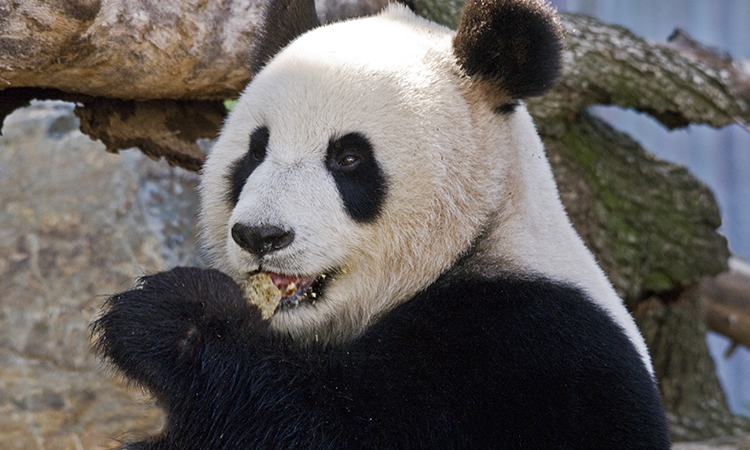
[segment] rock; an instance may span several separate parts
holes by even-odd
[[[672,450],[750,450],[750,436],[746,436],[739,438],[727,438],[702,442],[686,442],[676,443],[673,445]]]
[[[3,450],[50,449],[80,450],[112,447],[112,438],[124,439],[124,431],[156,432],[162,423],[161,413],[138,389],[126,389],[121,380],[109,375],[90,351],[87,328],[108,295],[130,287],[135,277],[177,265],[200,265],[193,223],[197,207],[195,174],[152,161],[137,151],[128,151],[119,156],[106,153],[103,145],[80,133],[72,104],[60,102],[38,102],[7,117],[0,144],[0,446]]]

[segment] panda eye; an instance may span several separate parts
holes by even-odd
[[[259,162],[263,160],[265,156],[265,149],[253,149],[251,153],[252,156],[254,160],[259,161]]]
[[[354,172],[362,166],[366,164],[372,152],[371,146],[365,137],[357,133],[350,133],[334,140],[329,144],[327,162],[329,169],[344,174],[350,174]]]
[[[360,160],[356,155],[350,154],[345,154],[337,161],[337,165],[339,170],[346,172],[350,172],[354,170],[359,166]]]
[[[226,177],[229,183],[229,188],[225,198],[233,205],[237,204],[243,188],[248,178],[264,159],[266,155],[266,150],[270,134],[268,127],[262,126],[253,131],[250,137],[249,149],[242,157],[234,161],[230,166]]]
[[[253,160],[260,163],[265,158],[269,137],[269,131],[267,127],[260,127],[253,132],[250,138],[250,144],[249,153]]]
[[[359,223],[368,223],[373,221],[378,217],[386,197],[387,183],[386,177],[377,160],[373,146],[364,134],[353,132],[345,135],[334,137],[330,140],[326,155],[325,164],[336,185],[348,215],[355,221]]]

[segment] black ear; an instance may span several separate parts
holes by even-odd
[[[113,296],[107,300],[102,316],[92,324],[91,333],[96,351],[130,379],[149,389],[160,402],[167,404],[180,397],[207,358],[213,355],[205,348],[226,342],[235,343],[264,330],[259,311],[245,301],[239,288],[230,277],[217,271],[191,268],[177,268],[170,271],[142,278],[134,289]]]
[[[259,72],[279,51],[296,38],[307,31],[320,26],[315,7],[314,0],[270,0],[265,7],[262,27],[255,39],[255,43],[251,58],[251,70],[253,76]]]
[[[459,64],[469,76],[489,85],[509,105],[515,100],[542,94],[553,86],[561,71],[561,56],[563,48],[562,29],[553,9],[541,0],[467,0],[453,43],[454,52]],[[497,106],[502,110],[502,104]]]

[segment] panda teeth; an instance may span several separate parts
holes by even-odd
[[[295,293],[297,289],[296,282],[292,282],[287,285],[282,294],[282,297],[289,297]]]
[[[325,275],[320,275],[316,277],[298,278],[290,282],[284,286],[278,286],[282,297],[279,306],[283,308],[293,308],[297,307],[302,303],[314,304],[319,294],[318,283],[321,278],[325,278]]]
[[[316,276],[306,276],[288,275],[265,267],[248,273],[246,281],[241,285],[245,295],[251,303],[260,307],[266,319],[268,319],[278,312],[291,311],[302,305],[313,306],[318,302],[323,300],[327,284],[339,276],[347,273],[346,269],[335,269],[327,271]],[[256,275],[263,275],[257,278]]]
[[[261,270],[261,272],[267,275],[271,278],[271,282],[276,286],[281,297],[277,306],[277,311],[293,309],[303,304],[313,305],[320,300],[325,288],[326,284],[335,278],[335,274],[342,273],[341,269],[332,272],[322,273],[316,276],[299,277],[266,270]]]

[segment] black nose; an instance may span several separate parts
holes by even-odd
[[[278,227],[272,226],[263,226],[253,227],[238,223],[232,227],[231,234],[234,241],[243,249],[259,257],[271,252],[281,249],[290,245],[294,238],[294,233],[292,230],[286,231]]]

